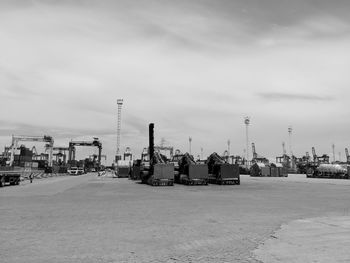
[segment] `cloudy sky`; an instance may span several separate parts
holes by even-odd
[[[56,146],[67,146],[70,139],[90,139],[94,136],[102,139],[104,151],[110,161],[116,150],[117,99],[123,97],[121,149],[129,145],[136,156],[148,143],[148,123],[155,122],[156,142],[164,138],[170,144],[184,152],[188,151],[188,137],[192,136],[192,152],[197,155],[203,147],[205,156],[214,151],[221,153],[227,148],[227,140],[231,140],[231,154],[242,155],[245,148],[245,135],[244,116],[251,116],[250,142],[255,142],[258,153],[267,157],[274,157],[282,154],[282,140],[288,145],[288,125],[293,126],[292,145],[293,151],[298,157],[315,146],[318,154],[331,153],[332,142],[344,160],[344,147],[350,147],[350,73],[350,0],[189,0],[41,1],[26,1],[0,0],[0,96],[1,100],[0,131],[0,147],[10,144],[12,134],[38,135],[47,134],[54,137]],[[83,149],[81,155],[92,153],[93,149]]]

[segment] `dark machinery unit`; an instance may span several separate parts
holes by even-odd
[[[154,186],[173,186],[174,182],[174,164],[168,162],[167,158],[154,150],[154,124],[150,122],[149,127],[149,152],[148,150],[149,156],[149,169],[143,169],[140,174],[142,182]]]
[[[214,152],[208,157],[207,161],[209,177],[209,183],[224,184],[240,184],[240,182],[239,165],[235,164],[230,164],[226,162],[218,154]]]
[[[189,185],[207,185],[209,180],[208,167],[206,164],[197,164],[193,157],[189,153],[185,153],[181,158],[178,163],[178,173],[176,173],[175,178],[175,182],[178,183]]]

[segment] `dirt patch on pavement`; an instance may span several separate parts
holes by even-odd
[[[339,262],[350,262],[350,216],[338,216],[336,217],[323,217],[303,219],[296,220],[284,225],[259,247],[255,252],[257,259],[267,263],[282,262]]]

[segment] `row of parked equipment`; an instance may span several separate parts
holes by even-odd
[[[171,160],[154,149],[154,125],[152,122],[149,126],[149,146],[147,154],[142,154],[142,158],[133,162],[130,178],[134,180],[140,180],[145,183],[155,186],[166,185],[171,186],[175,183],[190,185],[207,185],[208,183],[223,184],[240,184],[239,166],[235,164],[229,164],[221,157],[215,153],[211,154],[205,162],[194,160],[193,156],[188,153],[182,154],[177,151]]]

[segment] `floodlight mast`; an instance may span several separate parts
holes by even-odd
[[[246,126],[246,157],[248,162],[249,158],[249,149],[248,151],[249,143],[249,139],[248,128],[250,124],[250,117],[246,116],[244,119],[244,122]]]
[[[119,155],[120,157],[120,144],[121,126],[121,111],[123,103],[123,99],[118,99],[117,102],[118,111],[117,112],[117,144],[116,157],[117,159]]]

